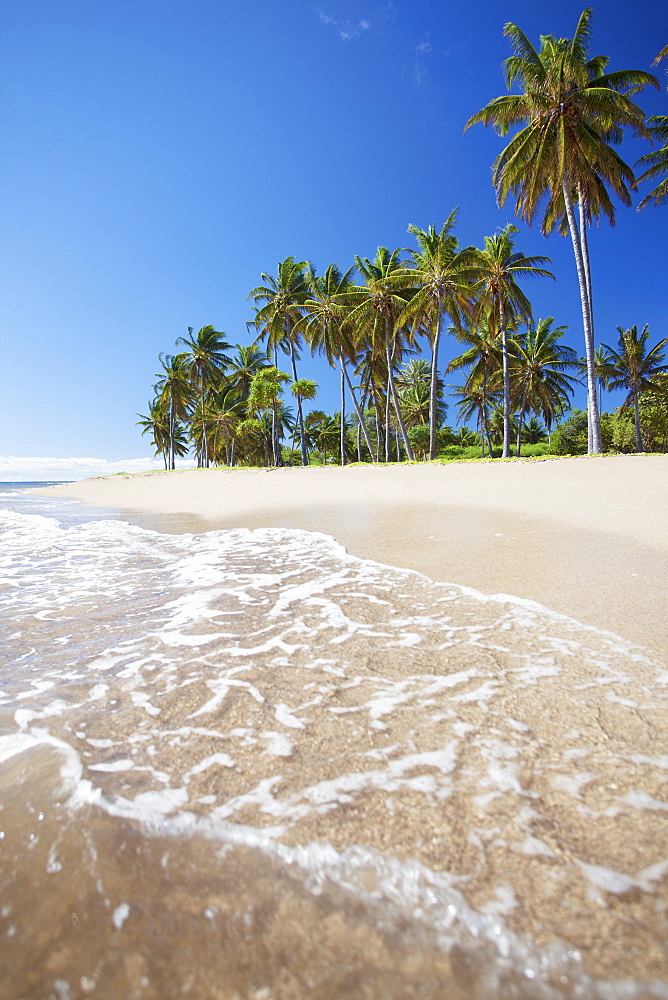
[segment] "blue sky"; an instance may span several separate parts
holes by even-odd
[[[287,255],[312,260],[320,272],[333,260],[347,268],[354,254],[372,257],[378,245],[411,246],[406,225],[440,225],[455,205],[461,244],[477,243],[513,218],[512,206],[497,208],[489,170],[504,141],[480,125],[462,134],[467,118],[504,89],[501,64],[510,52],[502,25],[515,21],[536,44],[541,33],[573,36],[582,0],[492,0],[256,2],[235,4],[221,0],[1,0],[1,262],[0,455],[59,458],[86,457],[121,463],[151,454],[135,423],[137,412],[146,412],[160,352],[172,352],[176,338],[211,322],[233,342],[248,343],[246,323],[254,315],[246,294]],[[614,230],[604,223],[590,235],[597,341],[615,343],[617,325],[650,324],[653,343],[668,332],[665,239],[668,211],[619,207]],[[647,68],[668,39],[668,0],[640,0],[633,6],[613,0],[596,5],[592,52],[610,55],[610,68]],[[520,225],[517,249],[550,256],[557,281],[537,280],[527,287],[537,318],[549,315],[569,327],[568,341],[582,354],[580,303],[570,241]],[[337,408],[338,378],[325,364],[305,356],[299,372],[321,384],[317,408]],[[648,114],[666,113],[665,71],[658,69],[663,91],[645,91],[637,100]],[[621,152],[630,163],[649,150],[647,143],[628,138]],[[458,347],[446,341],[441,358],[443,367]],[[0,468],[0,478],[11,478],[11,463]]]

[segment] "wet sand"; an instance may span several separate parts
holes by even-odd
[[[23,526],[36,574],[33,597],[17,587],[11,625],[18,638],[14,721],[40,725],[20,734],[33,747],[0,782],[0,799],[21,790],[4,821],[15,934],[7,960],[15,995],[47,996],[55,977],[98,989],[100,997],[183,995],[328,1000],[352,996],[409,998],[667,997],[668,805],[665,800],[668,564],[666,457],[625,457],[528,463],[179,472],[105,478],[38,491],[129,512],[136,523],[163,531],[155,537],[116,521],[63,532],[47,523]],[[91,794],[65,828],[41,720],[53,745],[70,747]],[[296,528],[325,532],[371,563],[348,558],[324,539],[271,532],[178,536],[213,528]],[[392,562],[438,580],[537,600],[571,619],[511,600],[489,600],[391,568]],[[644,652],[586,626],[602,627],[650,648]],[[91,857],[79,867],[83,829]],[[321,861],[335,851],[339,869]],[[35,898],[45,903],[34,921]]]
[[[587,624],[615,632],[665,658],[668,641],[668,456],[640,456],[561,459],[539,462],[437,464],[260,470],[196,470],[96,478],[34,492],[74,497],[90,504],[119,508],[132,514],[137,523],[169,532],[202,531],[210,528],[261,527],[297,528],[331,534],[353,555],[419,571],[437,581],[454,582],[489,593],[506,593],[536,601]]]

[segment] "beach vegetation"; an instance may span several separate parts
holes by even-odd
[[[655,381],[658,376],[668,372],[665,349],[668,345],[668,337],[662,339],[652,349],[648,349],[649,328],[646,324],[641,333],[635,325],[628,329],[617,327],[619,335],[616,349],[603,344],[607,354],[607,381],[611,389],[622,388],[628,393],[622,406],[623,410],[633,407],[636,452],[644,451],[641,421],[640,406],[641,393],[649,391],[660,405],[664,383]]]

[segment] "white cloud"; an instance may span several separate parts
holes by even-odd
[[[413,70],[413,81],[417,87],[421,87],[425,81],[429,70],[429,62],[428,58],[432,50],[432,46],[428,38],[415,47]]]
[[[316,8],[317,13],[322,23],[333,28],[342,40],[349,41],[359,36],[364,32],[370,29],[372,23],[368,20],[363,18],[356,22],[347,19],[335,18],[328,14],[320,8]]]
[[[111,462],[105,459],[86,457],[71,457],[67,458],[0,456],[0,481],[9,482],[76,481],[90,477],[165,469],[162,460],[151,458],[135,458]],[[176,459],[177,468],[195,467],[193,461]]]

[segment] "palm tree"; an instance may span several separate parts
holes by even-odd
[[[168,467],[168,458],[170,450],[169,416],[167,411],[158,400],[154,399],[149,405],[149,415],[136,414],[140,419],[135,423],[142,428],[142,436],[150,433],[152,437],[151,443],[155,449],[154,456],[162,455],[166,471]]]
[[[188,354],[183,353],[176,355],[160,354],[159,359],[164,371],[156,375],[158,380],[153,389],[160,404],[168,414],[169,456],[169,468],[173,470],[175,466],[175,460],[178,422],[188,420],[189,408],[193,401],[193,393],[190,364]]]
[[[244,418],[246,410],[246,402],[240,393],[237,384],[229,382],[213,395],[204,416],[206,422],[211,428],[211,439],[210,456],[218,465],[224,461],[231,466],[235,466],[236,456],[236,431],[239,424]],[[193,419],[194,433],[197,433],[197,424]]]
[[[330,264],[322,276],[317,276],[313,268],[309,267],[307,278],[309,293],[304,303],[305,315],[298,323],[303,329],[311,350],[322,352],[332,368],[338,360],[341,373],[341,412],[340,439],[341,463],[345,465],[345,386],[347,385],[373,461],[376,461],[353,387],[346,366],[347,361],[355,362],[356,356],[351,329],[346,320],[351,308],[350,301],[344,297],[352,288],[351,276],[354,271],[353,266],[343,274],[337,264]]]
[[[411,285],[416,289],[398,321],[399,325],[409,322],[424,328],[431,347],[430,409],[429,421],[430,430],[429,459],[434,460],[436,453],[436,427],[438,356],[443,320],[447,314],[456,326],[461,326],[462,316],[471,312],[471,291],[466,272],[466,254],[459,251],[457,238],[453,233],[457,209],[450,213],[439,232],[431,225],[426,231],[410,224],[407,231],[416,237],[419,249],[411,252],[413,266],[408,273]]]
[[[604,343],[603,347],[608,351],[609,362],[608,381],[610,389],[622,388],[629,391],[623,406],[628,406],[633,402],[635,424],[636,448],[638,453],[643,452],[639,408],[639,395],[641,391],[654,389],[653,377],[668,371],[663,350],[668,344],[668,337],[664,338],[651,350],[647,352],[647,344],[650,334],[648,324],[639,335],[636,324],[629,329],[617,327],[619,334],[617,351]]]
[[[468,270],[473,289],[479,298],[479,309],[486,310],[490,326],[497,330],[501,341],[503,372],[504,425],[503,446],[503,458],[510,458],[510,430],[511,408],[507,334],[509,324],[515,324],[518,319],[531,319],[531,304],[517,284],[517,278],[539,276],[554,277],[552,273],[537,265],[549,262],[550,258],[539,256],[528,257],[520,252],[514,252],[513,234],[519,232],[514,225],[509,224],[497,234],[485,238],[485,249],[470,248],[468,252],[469,261]]]
[[[432,420],[437,430],[444,421],[447,411],[447,406],[443,401],[444,384],[441,378],[437,376],[435,388],[436,392],[435,406],[432,406],[431,379],[433,368],[430,362],[424,358],[414,358],[405,364],[397,373],[395,378],[400,400],[402,412],[407,428],[429,424],[430,431],[429,438],[430,446],[432,438],[431,432]]]
[[[522,438],[525,443],[530,444],[535,444],[544,442],[549,437],[549,433],[544,425],[543,425],[534,414],[524,425],[522,432]]]
[[[312,380],[302,378],[292,383],[291,390],[297,401],[298,409],[301,410],[303,400],[313,400],[317,394],[318,386],[316,382]],[[304,431],[303,441],[305,445],[306,440],[306,436]]]
[[[401,432],[407,456],[412,461],[414,457],[402,415],[393,375],[393,369],[397,359],[400,335],[395,323],[407,304],[398,285],[405,282],[406,269],[400,258],[401,251],[397,249],[391,252],[385,247],[379,247],[373,261],[355,255],[355,265],[365,283],[361,285],[356,285],[341,297],[352,305],[348,320],[357,330],[359,338],[370,335],[373,339],[376,333],[382,331],[387,375],[388,403],[391,397],[397,422]],[[389,459],[389,421],[386,414],[386,460]]]
[[[599,414],[601,414],[603,409],[603,391],[609,388],[608,381],[609,361],[609,357],[604,347],[600,345],[594,349],[593,364],[596,381]],[[582,357],[578,361],[577,371],[582,375],[586,377],[588,370],[587,359]]]
[[[475,416],[481,444],[481,456],[484,457],[486,443],[490,458],[493,458],[489,416],[489,411],[496,412],[500,401],[500,393],[493,388],[487,380],[479,377],[468,379],[464,386],[453,385],[449,386],[452,393],[457,399],[456,406],[458,413],[457,420],[459,424],[465,423]]]
[[[469,349],[451,360],[445,374],[465,368],[469,368],[469,373],[464,389],[480,385],[483,399],[487,394],[488,386],[495,388],[494,378],[502,371],[503,362],[498,339],[483,316],[477,324],[451,331],[461,341],[469,345]],[[492,447],[489,435],[488,410],[484,406],[480,415],[481,425],[481,435],[487,440],[490,456]]]
[[[611,147],[621,141],[624,125],[644,133],[644,112],[626,96],[648,83],[659,86],[652,75],[643,71],[606,72],[608,57],[588,57],[592,9],[583,10],[573,40],[542,36],[540,52],[536,51],[522,31],[510,22],[503,31],[510,38],[514,53],[504,64],[507,87],[520,83],[524,92],[497,98],[469,119],[466,128],[478,122],[494,126],[501,136],[515,126],[524,125],[494,162],[493,179],[501,205],[511,191],[516,197],[516,211],[530,224],[544,198],[548,200],[541,227],[546,234],[562,223],[565,214],[573,246],[580,288],[588,374],[590,452],[602,451],[593,362],[594,345],[592,300],[585,226],[602,212],[614,223],[614,209],[607,187],[627,205],[632,201],[629,190],[635,188],[634,172]],[[580,205],[580,230],[575,218],[574,202]]]
[[[225,353],[231,346],[224,340],[225,334],[217,331],[209,325],[200,329],[195,336],[193,327],[188,327],[188,338],[177,338],[176,346],[183,345],[190,349],[186,353],[187,361],[193,383],[199,392],[199,403],[202,416],[201,425],[201,445],[198,451],[198,465],[207,467],[209,461],[206,423],[203,419],[205,407],[205,393],[207,388],[214,390],[219,387],[224,367],[230,360]]]
[[[557,413],[561,413],[567,404],[577,379],[567,374],[568,370],[580,370],[576,352],[571,348],[558,343],[568,329],[564,326],[552,328],[553,316],[537,321],[535,329],[530,328],[524,336],[513,338],[510,347],[511,384],[515,395],[520,404],[519,408],[516,453],[520,456],[523,423],[526,410],[530,409],[536,414],[541,413],[549,431],[552,421]]]
[[[296,359],[302,336],[294,328],[302,315],[303,307],[308,291],[305,274],[308,265],[306,261],[296,262],[294,257],[289,257],[277,265],[277,277],[262,272],[261,278],[266,284],[253,289],[248,296],[256,302],[265,304],[256,310],[255,323],[261,337],[268,336],[269,346],[275,349],[279,346],[290,355],[294,382],[298,381]],[[308,464],[301,401],[298,397],[297,401],[303,466]],[[276,353],[274,359],[277,367]]]
[[[648,169],[638,178],[639,182],[652,178],[664,176],[655,189],[648,194],[639,204],[638,209],[642,209],[648,204],[653,201],[656,207],[662,204],[668,199],[668,116],[651,116],[647,121],[647,129],[652,140],[656,140],[662,144],[661,148],[643,156],[636,162],[650,165]],[[668,57],[668,44],[661,51],[651,65],[657,65],[663,59]]]
[[[236,344],[236,353],[228,359],[228,379],[236,388],[241,399],[247,400],[250,390],[251,383],[256,373],[263,368],[268,367],[266,355],[257,350],[255,344],[247,345]]]

